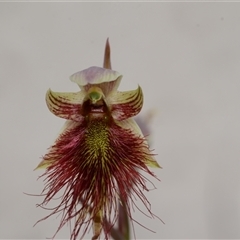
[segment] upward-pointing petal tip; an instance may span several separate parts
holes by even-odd
[[[111,53],[109,41],[109,38],[107,38],[105,48],[104,56],[103,67],[107,69],[111,69],[112,68],[111,65]]]

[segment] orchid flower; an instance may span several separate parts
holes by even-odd
[[[139,113],[143,105],[143,93],[140,85],[134,90],[122,92],[117,90],[122,78],[121,74],[111,69],[109,41],[106,42],[105,55],[103,68],[94,66],[74,74],[69,79],[80,87],[80,91],[73,93],[55,92],[49,89],[46,94],[46,102],[49,109],[53,114],[67,120],[62,131],[59,136],[43,158],[37,168],[45,168],[45,173],[40,177],[44,177],[45,186],[42,192],[44,199],[40,206],[45,207],[51,200],[55,199],[62,189],[60,202],[52,211],[45,219],[55,214],[62,214],[61,221],[55,235],[66,223],[74,221],[70,239],[74,240],[84,237],[89,228],[93,228],[93,239],[99,239],[101,234],[104,233],[105,240],[109,238],[112,227],[119,217],[119,203],[125,207],[128,217],[132,219],[131,206],[136,206],[135,200],[136,196],[141,200],[151,215],[150,205],[144,194],[144,190],[148,190],[146,177],[139,170],[155,177],[154,173],[150,171],[148,167],[160,167],[149,148],[148,144],[139,127],[133,118]]]

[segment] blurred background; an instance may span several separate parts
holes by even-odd
[[[157,189],[146,193],[152,205],[152,211],[163,220],[165,224],[156,219],[149,219],[137,211],[133,216],[142,224],[156,232],[153,233],[135,224],[136,239],[167,239],[180,238],[187,239],[240,238],[240,135],[240,94],[240,3],[234,3],[44,3],[2,3],[0,5],[0,130],[1,134],[0,155],[0,239],[43,239],[53,236],[61,219],[53,217],[32,227],[37,220],[47,215],[48,211],[35,207],[43,198],[26,196],[23,192],[39,194],[43,187],[43,180],[36,181],[43,171],[33,171],[48,148],[54,141],[64,122],[50,113],[45,104],[45,94],[48,88],[57,91],[78,91],[78,86],[69,80],[70,75],[91,66],[102,66],[105,41],[109,36],[112,52],[112,68],[124,75],[120,90],[135,89],[140,83],[145,95],[145,103],[142,111],[143,117],[151,108],[155,114],[150,126],[152,146],[163,169],[153,170],[162,182],[153,181]],[[64,239],[69,238],[69,229],[66,225],[55,238]]]

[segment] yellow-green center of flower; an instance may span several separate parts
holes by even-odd
[[[95,104],[99,101],[101,100],[102,96],[102,94],[101,93],[96,91],[93,91],[89,93],[89,98],[93,104]]]
[[[82,107],[82,115],[85,116],[86,120],[95,118],[106,119],[106,118],[109,114],[109,112],[108,108],[104,99],[104,95],[102,91],[99,87],[94,86],[90,88],[87,93]]]
[[[92,104],[96,104],[101,100],[103,99],[104,95],[101,88],[95,86],[91,86],[93,87],[90,87],[87,93],[87,97],[91,102]]]

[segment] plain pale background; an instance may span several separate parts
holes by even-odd
[[[124,75],[120,90],[129,90],[141,85],[145,95],[143,114],[154,108],[156,114],[151,126],[153,146],[163,170],[153,170],[162,182],[153,181],[158,189],[146,194],[152,205],[152,210],[167,224],[163,224],[158,220],[152,220],[139,213],[134,215],[142,224],[157,232],[152,233],[136,225],[137,239],[184,238],[240,238],[240,139],[239,135],[240,109],[240,4],[236,3],[120,3],[0,3],[0,10],[0,131],[1,135],[0,154],[0,238],[42,239],[53,235],[60,220],[53,217],[32,228],[34,223],[49,212],[36,207],[42,198],[25,196],[23,192],[39,194],[43,187],[43,180],[36,181],[42,171],[33,171],[45,151],[53,142],[64,122],[50,113],[45,104],[45,93],[50,86],[55,91],[78,91],[78,86],[70,81],[68,77],[75,72],[95,65],[102,66],[103,52],[106,38],[109,37],[112,50],[112,62],[113,68]],[[69,230],[66,226],[56,237],[69,239]]]

